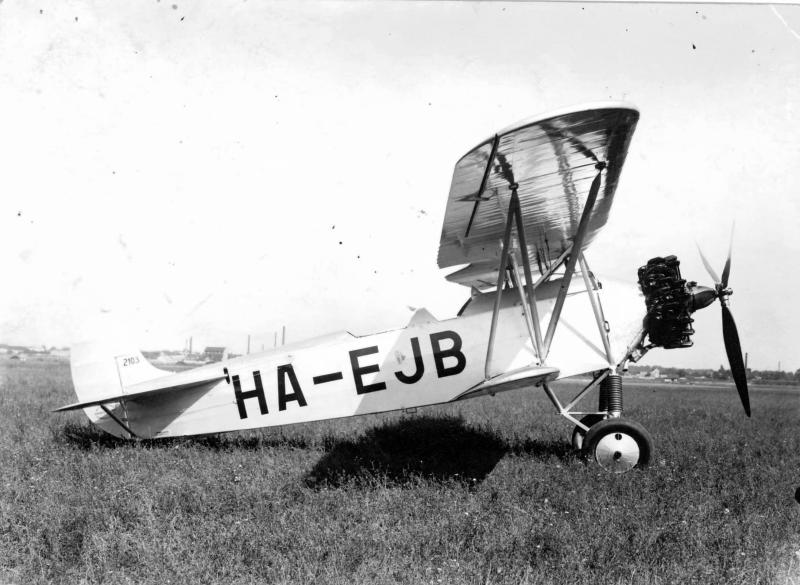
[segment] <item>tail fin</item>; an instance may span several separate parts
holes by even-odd
[[[122,394],[126,387],[155,378],[170,374],[152,366],[137,349],[133,349],[119,342],[91,342],[74,345],[71,349],[71,370],[74,388],[80,402],[88,402]],[[124,430],[98,406],[83,408],[83,410],[92,422],[106,431],[117,436],[125,436]]]

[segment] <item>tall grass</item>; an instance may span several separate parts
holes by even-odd
[[[80,414],[52,415],[50,409],[74,400],[66,364],[5,362],[0,393],[0,583],[553,583],[800,583],[800,507],[794,497],[800,485],[800,392],[759,388],[752,391],[753,419],[743,417],[735,390],[626,385],[626,415],[648,427],[657,443],[653,466],[621,476],[610,475],[574,456],[567,443],[571,429],[538,392],[518,391],[419,411],[416,415],[386,414],[215,437],[149,442],[123,442],[94,429]]]

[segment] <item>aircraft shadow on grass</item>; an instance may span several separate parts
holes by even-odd
[[[462,481],[474,486],[483,481],[505,455],[510,453],[544,458],[554,456],[564,460],[573,457],[570,447],[566,443],[529,440],[511,445],[492,432],[468,428],[460,418],[423,416],[410,419],[404,419],[371,429],[357,440],[335,440],[326,445],[326,452],[305,478],[306,485],[313,488],[327,486],[337,487],[353,480],[401,485],[423,478],[441,481]]]
[[[337,487],[354,482],[402,485],[424,479],[443,481],[462,481],[473,487],[483,481],[505,455],[510,454],[543,459],[554,457],[564,461],[575,459],[575,453],[566,442],[527,439],[520,442],[508,442],[492,432],[468,427],[459,417],[419,416],[396,420],[367,430],[364,434],[352,440],[329,437],[323,440],[324,455],[305,476],[304,483],[310,488]],[[182,444],[217,450],[254,450],[285,447],[305,449],[318,449],[320,444],[299,437],[235,436],[208,435],[173,439],[143,440],[137,443],[156,449]],[[134,443],[109,435],[93,426],[69,423],[55,430],[56,438],[80,450],[130,448]]]
[[[68,423],[53,429],[53,435],[56,441],[65,443],[80,450],[103,449],[131,448],[137,445],[153,449],[162,449],[171,448],[177,445],[187,445],[214,450],[256,450],[273,446],[279,446],[299,448],[310,448],[312,443],[302,438],[286,438],[272,439],[261,436],[226,436],[218,434],[202,435],[184,437],[153,439],[142,439],[134,442],[111,435],[92,425]]]

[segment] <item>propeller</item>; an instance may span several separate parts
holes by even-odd
[[[729,307],[729,298],[733,291],[727,287],[730,274],[733,232],[732,230],[728,254],[721,279],[713,269],[698,245],[698,249],[704,266],[715,283],[715,287],[713,290],[706,287],[697,287],[693,295],[694,310],[707,306],[712,303],[714,299],[719,299],[721,304],[722,316],[723,338],[726,352],[735,384],[746,415],[750,418],[751,414],[745,367],[737,328],[732,314]]]

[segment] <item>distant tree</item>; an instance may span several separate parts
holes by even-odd
[[[725,369],[723,365],[720,365],[719,369],[715,372],[715,374],[714,378],[716,379],[723,380],[727,380],[729,377],[729,372]]]

